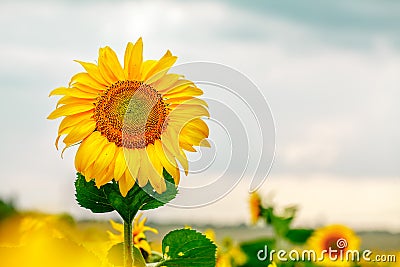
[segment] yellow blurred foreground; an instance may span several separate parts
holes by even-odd
[[[34,267],[38,266],[42,267],[46,266],[69,267],[73,266],[80,267],[98,267],[115,266],[108,262],[107,255],[108,251],[113,244],[108,238],[106,233],[100,229],[93,228],[84,230],[78,228],[72,218],[67,215],[48,215],[37,213],[26,213],[13,216],[3,221],[0,221],[0,257],[2,266],[13,267]]]

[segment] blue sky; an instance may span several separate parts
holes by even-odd
[[[98,47],[109,45],[122,57],[126,43],[143,35],[146,58],[158,58],[168,49],[179,56],[179,63],[195,61],[211,61],[231,66],[247,75],[259,86],[269,103],[276,122],[276,159],[270,175],[262,189],[265,193],[273,188],[281,202],[298,203],[304,206],[300,223],[309,223],[321,215],[328,222],[342,220],[357,227],[363,224],[347,214],[352,214],[371,221],[378,227],[391,229],[399,224],[399,215],[400,166],[398,162],[400,147],[400,135],[398,99],[400,99],[400,43],[398,31],[400,24],[400,4],[396,1],[303,1],[297,2],[277,1],[181,1],[26,1],[1,1],[0,6],[0,50],[1,60],[0,64],[2,129],[0,135],[3,145],[0,154],[2,176],[1,197],[15,197],[22,207],[57,211],[62,210],[85,216],[73,200],[74,149],[67,151],[63,160],[52,144],[56,136],[57,123],[45,119],[54,107],[56,100],[47,98],[48,92],[54,88],[66,85],[73,74],[82,69],[72,59],[95,61]],[[216,222],[223,222],[227,215],[233,223],[247,220],[245,200],[248,185],[238,187],[231,195],[206,209]],[[346,209],[339,208],[330,200],[321,199],[319,205],[313,205],[308,196],[316,197],[326,189],[325,196],[333,196],[338,187],[343,187],[352,205]],[[218,210],[238,204],[244,211],[217,216]],[[293,195],[291,186],[305,184],[304,192]],[[168,220],[169,208],[159,214],[149,215]],[[369,209],[358,208],[366,204],[375,206]],[[193,209],[182,215],[200,213]],[[331,204],[332,211],[328,212],[323,208]]]

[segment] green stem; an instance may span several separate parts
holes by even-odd
[[[133,243],[132,226],[132,222],[128,222],[124,221],[124,267],[133,267],[134,262],[133,255]]]

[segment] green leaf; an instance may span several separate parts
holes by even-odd
[[[17,211],[12,202],[6,202],[0,199],[0,221],[17,213]]]
[[[182,229],[169,232],[164,238],[162,242],[163,257],[163,261],[156,266],[175,267],[185,267],[189,266],[194,267],[214,267],[216,263],[216,245],[204,235],[194,230],[188,229]]]
[[[281,237],[285,237],[287,233],[290,229],[290,226],[292,222],[295,217],[297,209],[295,206],[292,206],[286,207],[282,215],[279,216],[275,214],[274,207],[270,206],[272,207],[264,208],[262,212],[264,217],[265,217],[266,223],[272,225],[273,228],[276,234]]]
[[[286,238],[290,241],[295,244],[304,244],[308,239],[314,231],[313,229],[290,229],[286,234]]]
[[[76,193],[76,198],[80,206],[88,209],[95,213],[104,213],[116,210],[118,212],[125,222],[132,222],[138,210],[145,210],[154,209],[164,205],[176,197],[177,193],[177,189],[173,179],[169,173],[164,169],[163,174],[166,184],[166,191],[161,194],[157,194],[149,183],[142,189],[136,182],[132,189],[128,192],[126,197],[123,197],[120,192],[117,183],[108,183],[98,188],[95,185],[94,180],[87,182],[82,174],[78,173],[76,183],[75,181]]]
[[[77,179],[75,182],[76,194],[76,198],[80,206],[88,209],[95,213],[104,213],[113,211],[114,209],[108,199],[106,194],[104,190],[105,186],[104,186],[99,189],[96,187],[94,181],[86,182],[85,177],[81,174],[77,172]]]
[[[253,241],[245,242],[240,245],[241,249],[247,256],[247,262],[243,265],[240,266],[243,267],[264,267],[271,263],[269,260],[269,257],[270,256],[266,257],[265,261],[261,260],[258,259],[257,256],[260,250],[264,251],[259,256],[264,257],[265,251],[269,254],[271,250],[275,249],[275,240],[271,239],[259,239]]]

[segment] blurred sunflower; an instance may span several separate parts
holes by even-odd
[[[129,43],[126,48],[123,68],[120,64],[115,52],[109,47],[100,48],[97,64],[78,61],[86,71],[72,76],[69,86],[55,89],[49,94],[64,96],[58,101],[56,109],[47,117],[51,119],[66,117],[60,122],[56,144],[57,149],[60,137],[64,135],[65,149],[75,144],[80,144],[75,159],[75,168],[86,177],[87,181],[94,179],[98,188],[114,179],[118,184],[123,197],[133,186],[136,181],[142,188],[149,182],[158,193],[165,192],[166,186],[162,174],[164,168],[174,179],[177,185],[180,177],[177,160],[188,174],[188,162],[184,150],[195,152],[194,146],[210,146],[206,139],[210,130],[201,118],[209,115],[206,102],[197,98],[204,92],[180,75],[167,73],[178,58],[167,51],[161,59],[143,61],[142,51],[143,46],[141,37],[135,44]]]
[[[148,255],[150,255],[152,251],[150,245],[147,241],[146,237],[145,232],[148,231],[158,234],[158,230],[154,228],[145,225],[147,218],[143,218],[143,220],[140,220],[143,214],[140,214],[135,218],[132,232],[133,238],[133,243],[135,247],[144,252]],[[111,225],[113,229],[120,233],[115,234],[110,231],[107,231],[109,238],[113,245],[124,242],[124,235],[123,237],[124,228],[123,224],[116,223],[112,220],[110,220]]]
[[[240,249],[239,245],[235,243],[232,239],[228,238],[224,238],[221,243],[222,244],[217,244],[217,254],[216,267],[230,267],[241,266],[247,262],[247,257],[245,253]],[[212,229],[208,229],[204,232],[206,236],[216,244],[216,238],[215,233]]]
[[[318,264],[325,266],[347,266],[352,265],[351,257],[348,262],[346,255],[346,251],[352,251],[359,250],[360,240],[353,231],[353,230],[343,225],[330,225],[317,229],[310,237],[307,242],[310,249],[316,252],[319,259],[323,252],[324,256],[322,261],[318,261]],[[332,260],[328,254],[331,252]],[[337,257],[337,260],[333,259]]]
[[[261,215],[261,199],[258,193],[254,192],[255,193],[251,193],[249,202],[250,208],[251,222],[252,224],[256,224],[258,221]]]
[[[0,250],[1,266],[14,267],[27,266],[36,267],[47,266],[68,267],[72,266],[81,267],[109,267],[113,266],[107,260],[105,256],[109,246],[106,237],[100,229],[90,227],[85,230],[78,228],[71,217],[64,215],[53,215],[37,213],[24,213],[13,216],[8,219],[0,225]]]

